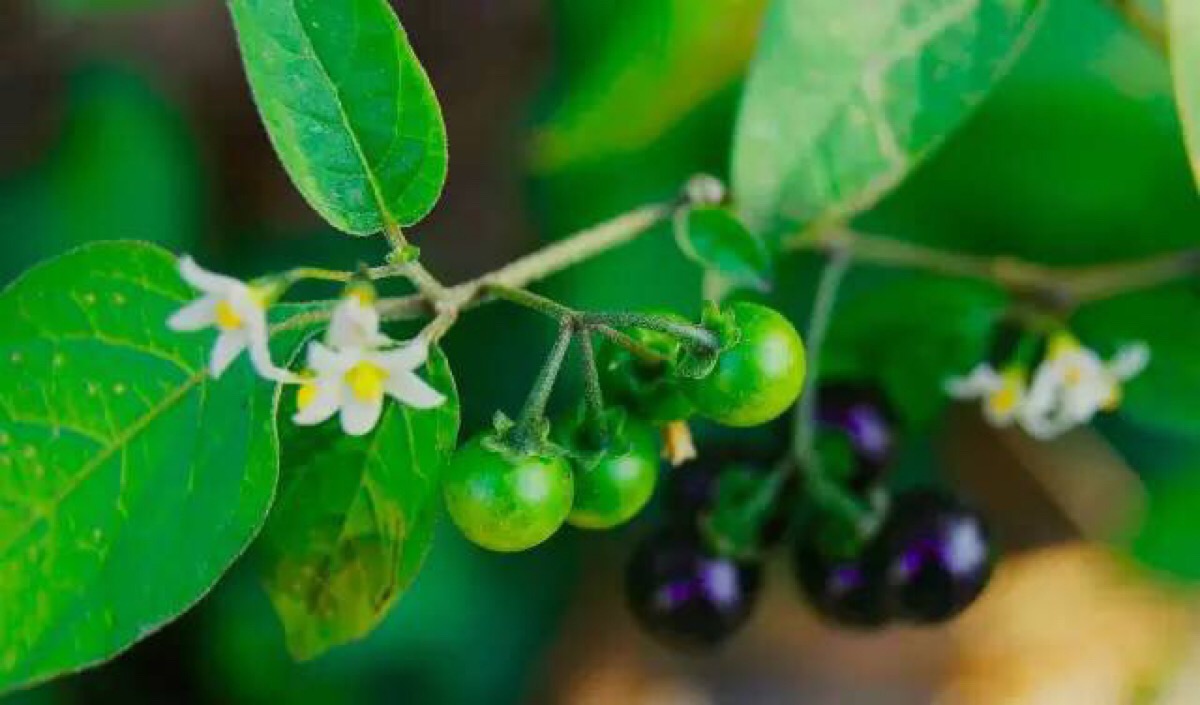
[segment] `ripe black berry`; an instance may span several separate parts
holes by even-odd
[[[802,539],[797,543],[794,553],[794,569],[800,586],[814,610],[825,620],[835,625],[864,629],[877,628],[887,624],[888,618],[883,599],[881,570],[877,562],[867,555],[844,559],[829,558],[814,541]]]
[[[759,565],[714,556],[707,552],[696,535],[675,530],[664,530],[647,538],[636,549],[627,568],[626,591],[631,610],[647,631],[668,645],[686,649],[702,649],[714,647],[732,635],[748,618],[756,601],[761,583],[761,569]]]
[[[911,492],[897,497],[880,535],[878,548],[883,556],[886,603],[894,616],[918,623],[940,623],[955,617],[971,605],[986,587],[992,572],[992,548],[986,527],[981,517],[951,497],[935,492]]]
[[[880,481],[883,474],[894,458],[896,443],[894,414],[881,391],[870,385],[839,382],[822,385],[818,391],[817,419],[821,445],[828,451],[839,445],[848,454],[845,483],[855,492],[865,492]]]

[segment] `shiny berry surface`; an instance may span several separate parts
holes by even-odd
[[[757,426],[777,418],[795,403],[801,392],[806,371],[805,349],[800,336],[790,321],[773,309],[748,302],[735,302],[725,308],[740,333],[737,342],[721,352],[715,367],[707,377],[683,380],[683,387],[699,413],[720,424],[735,427]]]
[[[575,482],[574,503],[567,522],[582,529],[609,529],[629,521],[645,507],[653,494],[657,481],[660,463],[657,432],[645,422],[631,418],[625,418],[620,425],[620,432],[614,434],[606,446],[597,452],[577,454],[572,460]]]
[[[761,581],[761,568],[757,565],[711,555],[694,534],[672,530],[664,530],[647,538],[636,549],[627,567],[626,592],[630,608],[642,626],[666,645],[687,650],[702,650],[714,647],[726,640],[746,622],[758,597]]]
[[[443,495],[448,512],[454,522],[466,537],[482,547],[501,552],[523,551],[543,542],[552,536],[566,520],[573,503],[573,476],[567,461],[559,455],[545,452],[520,453],[489,437],[483,436],[468,442],[456,452],[445,472],[443,483]]]
[[[879,549],[884,557],[884,589],[889,611],[898,618],[918,623],[940,623],[957,616],[973,603],[984,590],[992,574],[993,552],[987,528],[979,515],[953,498],[934,492],[914,492],[898,496],[879,537]]]
[[[793,565],[799,585],[811,606],[823,620],[833,625],[861,629],[881,628],[888,620],[883,598],[880,566],[868,556],[846,559],[834,559],[826,556],[814,542],[802,540],[796,544],[793,557]]]

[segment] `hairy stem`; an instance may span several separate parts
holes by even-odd
[[[519,289],[501,285],[488,283],[483,289],[484,293],[536,311],[550,317],[563,321],[571,320],[577,315],[574,310],[562,304],[524,289]]]
[[[584,329],[579,337],[582,369],[585,386],[585,397],[588,408],[589,417],[587,426],[588,432],[599,447],[608,443],[608,431],[605,410],[604,398],[598,371],[590,330]]]
[[[627,350],[644,362],[650,364],[664,364],[668,362],[669,358],[634,339],[626,333],[605,325],[595,325],[590,328],[615,344]]]
[[[893,239],[836,228],[804,233],[784,243],[792,251],[850,250],[858,263],[924,270],[940,274],[985,280],[1066,311],[1085,303],[1200,275],[1200,248],[1135,261],[1084,267],[1051,267],[1003,256],[991,257],[950,252]],[[382,299],[379,303],[380,316],[389,321],[406,320],[467,310],[492,300],[488,287],[519,289],[633,241],[674,212],[675,204],[654,204],[637,209],[548,246],[485,275],[451,287],[441,285],[419,265],[390,264],[367,270],[372,280],[408,275],[419,291],[409,296]],[[331,315],[332,301],[325,306],[294,316],[274,327],[272,331],[295,330],[327,321]]]
[[[613,313],[580,313],[580,319],[584,325],[604,325],[618,327],[631,327],[660,332],[679,338],[693,345],[716,351],[720,346],[720,342],[713,332],[703,327],[682,323],[667,317],[633,312],[617,312]]]
[[[532,450],[539,440],[546,407],[575,333],[574,323],[568,320],[561,326],[555,343],[530,392],[511,437],[514,447],[526,450]]]
[[[378,305],[382,317],[388,321],[409,320],[431,315],[450,308],[460,312],[492,300],[485,293],[488,286],[500,286],[519,289],[633,241],[670,215],[674,208],[674,204],[656,204],[643,207],[617,217],[552,244],[485,275],[449,288],[441,287],[435,291],[423,291],[407,296],[382,299]],[[295,315],[274,327],[273,332],[300,329],[327,321],[331,315],[332,301],[329,306]],[[408,265],[390,264],[369,270],[372,279],[406,275]]]
[[[884,237],[860,233],[846,229],[837,229],[793,239],[785,244],[791,250],[849,251],[858,263],[924,270],[943,275],[972,278],[990,281],[1016,294],[1030,296],[1058,309],[1068,311],[1082,304],[1160,285],[1185,278],[1200,276],[1200,249],[1171,253],[1134,261],[1079,267],[1051,267],[1003,256],[993,257],[956,253]]]
[[[428,301],[437,303],[445,298],[447,291],[446,287],[421,264],[408,253],[412,247],[398,225],[389,222],[385,226],[384,232],[392,251],[392,256],[400,260],[392,265],[393,270],[403,275],[411,281],[421,296]]]

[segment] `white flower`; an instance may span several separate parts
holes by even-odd
[[[249,285],[233,278],[205,271],[189,255],[179,259],[180,272],[184,280],[203,294],[201,298],[186,305],[168,319],[168,326],[175,331],[195,331],[214,326],[219,332],[210,357],[210,374],[217,379],[243,351],[248,349],[253,366],[262,377],[277,381],[289,381],[294,378],[290,373],[275,366],[270,358],[266,312],[269,292],[262,288]]]
[[[946,384],[946,391],[951,397],[961,400],[982,400],[982,408],[984,416],[994,427],[1007,427],[1020,418],[1026,398],[1026,387],[1027,373],[1023,367],[1016,365],[1009,366],[1000,371],[985,363],[981,363],[966,376],[949,380]]]
[[[297,412],[292,419],[299,425],[317,425],[340,413],[341,428],[349,435],[360,436],[370,432],[379,421],[386,395],[417,409],[433,408],[444,403],[445,397],[415,373],[428,359],[428,343],[421,337],[400,346],[379,331],[379,316],[373,305],[374,293],[369,287],[352,287],[335,308],[324,344],[316,341],[309,345],[307,356],[308,373],[297,393]]]
[[[1037,370],[1030,388],[1026,408],[1030,433],[1041,438],[1057,436],[1073,427],[1090,422],[1098,412],[1115,410],[1123,398],[1123,383],[1140,373],[1149,362],[1150,352],[1144,342],[1123,346],[1114,358],[1106,362],[1068,333],[1059,333],[1052,337],[1047,355]]]
[[[361,347],[335,350],[319,342],[312,342],[308,349],[308,365],[312,376],[303,383],[297,394],[297,412],[292,419],[299,425],[315,425],[323,422],[339,412],[342,429],[349,435],[360,436],[370,432],[381,417],[385,394],[419,410],[440,406],[446,398],[415,374],[428,358],[428,345],[419,338],[406,345],[388,351]]]
[[[339,349],[356,348],[377,348],[389,345],[394,342],[381,333],[379,315],[374,306],[374,292],[368,287],[352,287],[340,301],[334,310],[327,334],[327,344]]]

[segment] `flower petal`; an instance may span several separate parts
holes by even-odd
[[[308,367],[315,371],[320,377],[328,376],[339,377],[344,374],[358,361],[361,356],[351,352],[335,350],[315,340],[310,342],[307,351],[307,361]]]
[[[1046,414],[1034,413],[1024,408],[1016,417],[1022,429],[1031,436],[1040,440],[1050,440],[1063,434],[1073,426],[1061,416],[1052,417]]]
[[[237,330],[223,332],[219,335],[213,347],[210,359],[210,374],[214,379],[220,377],[247,346],[249,341],[244,331]]]
[[[378,364],[393,373],[400,371],[413,371],[424,365],[428,358],[429,350],[427,341],[419,337],[397,348],[375,353],[370,357]]]
[[[245,287],[245,284],[234,278],[214,273],[200,267],[191,256],[185,255],[179,258],[179,271],[184,280],[195,288],[206,293],[225,294],[235,287]]]
[[[1059,402],[1063,391],[1063,368],[1054,362],[1044,361],[1037,369],[1029,386],[1021,406],[1026,414],[1036,417],[1047,417]]]
[[[989,365],[982,362],[964,377],[950,378],[945,385],[945,392],[955,399],[966,400],[978,398],[989,394],[1002,386],[1003,382],[1000,374]]]
[[[340,385],[318,380],[315,384],[315,395],[309,403],[302,409],[298,409],[292,418],[294,423],[305,426],[317,425],[326,421],[339,411],[340,403]]]
[[[375,307],[364,302],[359,296],[344,296],[334,309],[326,337],[327,344],[339,348],[372,348],[391,343],[390,339],[380,333],[379,315]]]
[[[382,397],[369,401],[363,401],[356,398],[352,395],[345,395],[341,409],[340,420],[343,431],[352,436],[363,436],[370,432],[378,422],[381,415],[384,401]]]
[[[1082,425],[1090,422],[1096,414],[1114,394],[1114,382],[1106,376],[1091,378],[1066,390],[1062,397],[1059,412],[1063,419],[1075,425]]]
[[[189,303],[178,310],[167,319],[167,326],[174,331],[193,331],[212,326],[215,321],[216,313],[216,298],[207,296]]]
[[[1123,346],[1108,366],[1110,372],[1120,380],[1127,380],[1141,373],[1150,362],[1150,350],[1148,345],[1139,342]]]
[[[243,320],[245,325],[266,328],[266,310],[262,299],[254,293],[250,287],[236,281],[226,294],[226,298],[235,311]]]
[[[300,381],[299,376],[288,370],[276,366],[271,358],[266,330],[259,331],[251,329],[246,332],[251,361],[257,373],[266,379],[282,383],[296,383]]]
[[[402,403],[417,409],[430,409],[440,406],[446,401],[446,397],[412,372],[401,370],[389,370],[389,377],[385,385],[385,389],[387,393]]]

